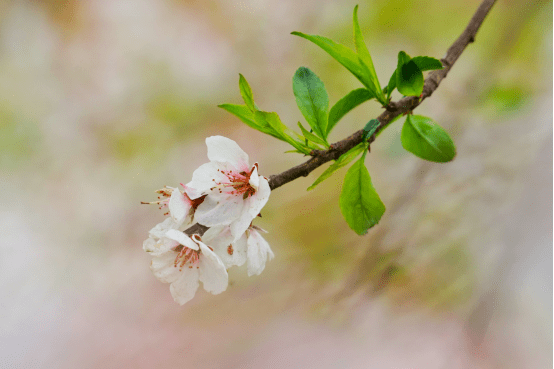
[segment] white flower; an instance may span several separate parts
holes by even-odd
[[[150,230],[148,239],[143,242],[143,249],[147,252],[157,256],[162,254],[174,248],[179,245],[179,241],[167,236],[169,230],[173,230],[174,232],[181,233],[192,225],[194,210],[194,205],[187,195],[182,193],[176,188],[167,187],[158,191],[164,196],[170,198],[154,203],[162,203],[169,208],[169,217]]]
[[[159,205],[160,210],[166,207],[170,210],[163,215],[170,215],[176,223],[181,224],[186,222],[191,223],[196,207],[203,201],[203,197],[192,201],[186,192],[188,190],[186,186],[182,186],[186,189],[184,193],[176,188],[166,186],[162,189],[155,191],[159,194],[158,201],[148,202],[140,202],[143,204],[152,204]]]
[[[255,226],[250,226],[235,242],[229,226],[215,226],[207,230],[203,237],[204,241],[210,245],[223,262],[226,268],[236,265],[240,266],[247,262],[247,270],[249,276],[258,275],[263,271],[267,260],[273,259],[274,255],[269,245],[261,235],[259,231],[266,232],[260,228]]]
[[[194,235],[190,238],[183,233],[176,230],[168,230],[166,236],[178,242],[179,246],[175,250],[167,252],[153,258],[151,268],[155,276],[161,281],[165,283],[170,283],[170,291],[175,301],[182,305],[193,298],[199,285],[199,281],[202,281],[204,289],[213,294],[218,294],[226,290],[228,283],[228,275],[224,265],[217,255],[207,246],[203,243],[201,239],[198,235]]]
[[[258,175],[258,166],[257,162],[250,168],[248,155],[232,140],[221,136],[213,136],[206,139],[209,163],[204,164],[194,171],[192,181],[187,184],[187,192],[192,200],[207,195],[196,210],[195,219],[198,223],[210,227],[221,225],[229,225],[231,233],[236,241],[247,230],[251,222],[259,213],[268,200],[270,193],[270,189],[268,181],[265,177]]]

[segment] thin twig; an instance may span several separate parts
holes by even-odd
[[[406,97],[396,102],[391,102],[387,108],[377,119],[380,123],[376,133],[383,129],[399,115],[413,110],[418,106],[437,89],[441,82],[447,75],[454,64],[468,45],[474,41],[477,32],[496,0],[484,0],[473,16],[468,25],[459,37],[449,48],[446,55],[441,61],[444,68],[430,73],[425,81],[422,95],[420,97],[414,96]],[[311,152],[312,158],[303,163],[278,174],[269,176],[269,183],[271,191],[300,177],[306,177],[314,170],[328,161],[335,160],[362,141],[363,130],[359,130],[350,136],[331,145],[330,149],[321,151],[315,150]],[[201,235],[209,228],[199,224],[195,224],[184,232],[190,235],[196,233]],[[375,140],[375,134],[368,140],[369,144]]]
[[[463,32],[448,50],[446,55],[441,61],[443,64],[444,68],[430,73],[425,81],[423,92],[420,98],[414,96],[406,97],[397,102],[391,102],[389,106],[377,119],[380,123],[376,133],[383,129],[395,118],[399,115],[411,111],[421,104],[424,99],[430,96],[438,87],[469,43],[473,42],[477,32],[496,0],[484,0],[477,10],[466,28]],[[332,144],[332,148],[324,151],[317,151],[315,149],[312,153],[313,157],[307,161],[303,163],[278,174],[270,176],[269,180],[270,188],[273,190],[289,182],[302,176],[305,177],[311,172],[326,162],[337,159],[343,154],[358,144],[362,141],[363,130],[359,130],[350,136],[336,143]],[[374,134],[369,140],[370,143],[376,139]]]

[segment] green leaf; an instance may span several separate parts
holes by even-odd
[[[443,67],[441,62],[437,59],[425,56],[419,56],[411,59],[417,66],[422,72],[430,70],[442,69]],[[387,95],[387,99],[389,99],[393,91],[396,87],[396,69],[391,76],[387,87],[385,87]]]
[[[342,117],[350,111],[362,103],[366,101],[375,97],[375,95],[370,91],[364,88],[360,88],[352,91],[345,96],[336,103],[330,110],[329,115],[327,130],[327,136],[333,128]]]
[[[336,60],[349,70],[361,83],[368,88],[372,88],[372,83],[363,71],[359,63],[357,54],[350,49],[327,38],[321,36],[304,34],[300,32],[292,32],[291,34],[307,39],[320,47]]]
[[[244,101],[246,105],[250,110],[254,112],[254,111],[258,110],[254,103],[253,94],[251,89],[248,83],[242,74],[239,74],[239,86],[240,92]]]
[[[396,69],[391,76],[388,84],[386,88],[387,92],[387,99],[389,99],[393,91],[396,87]]]
[[[302,143],[297,141],[290,136],[291,131],[289,130],[287,126],[282,123],[278,114],[274,112],[256,111],[254,114],[255,120],[259,125],[266,126],[270,127],[276,134],[274,136],[292,145],[296,149],[308,155],[311,150]]]
[[[371,82],[373,88],[371,89],[377,97],[382,94],[381,88],[376,73],[372,59],[365,43],[363,37],[358,20],[357,12],[358,10],[358,5],[356,5],[354,9],[353,17],[354,33],[354,38],[356,50],[360,59],[359,62],[362,67],[362,71],[366,72],[368,78]]]
[[[343,215],[349,225],[357,234],[361,235],[366,234],[369,229],[378,223],[385,211],[385,207],[374,188],[368,171],[364,164],[365,153],[348,171],[345,177],[343,186],[340,197],[340,208]]]
[[[456,154],[456,149],[454,143],[445,130],[430,118],[417,115],[408,115],[401,132],[401,139],[402,145],[406,150],[423,159],[435,162],[447,162],[453,160]]]
[[[405,52],[401,51],[398,55],[398,63],[396,73],[396,84],[399,92],[406,96],[420,96],[423,90],[424,79],[421,71],[416,64]]]
[[[303,145],[312,150],[321,150],[325,149],[325,148],[309,140],[304,136],[303,135],[291,130],[292,131],[290,131],[297,140],[298,142],[302,142]]]
[[[306,139],[315,143],[322,145],[327,148],[329,148],[329,144],[324,140],[307,131],[302,125],[299,121],[298,123],[298,127],[299,126],[303,134]]]
[[[266,134],[268,134],[280,139],[282,137],[276,132],[267,124],[261,124],[256,121],[254,113],[245,105],[226,104],[222,104],[217,106],[227,111],[236,116],[243,122],[249,126]]]
[[[441,61],[438,60],[434,58],[426,56],[419,56],[412,58],[412,59],[421,71],[435,70],[439,69],[443,69],[443,65],[442,65]]]
[[[308,123],[315,133],[325,140],[326,138],[329,101],[327,92],[322,81],[309,69],[305,67],[299,67],[293,78],[293,91],[296,98],[297,105]]]
[[[362,139],[364,141],[365,141],[371,137],[376,131],[379,127],[380,126],[380,122],[376,119],[371,119],[366,125],[363,130],[364,132]]]
[[[320,183],[324,180],[328,178],[337,170],[343,167],[352,161],[352,160],[366,149],[365,143],[361,143],[342,155],[330,166],[321,174],[311,186],[306,189],[309,191],[313,189]]]

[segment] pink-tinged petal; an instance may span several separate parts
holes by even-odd
[[[249,276],[258,275],[264,270],[266,262],[269,257],[269,260],[273,259],[274,255],[270,248],[269,244],[265,240],[256,230],[251,229],[249,232],[250,234],[247,241],[247,268]]]
[[[171,294],[176,302],[182,305],[191,300],[194,296],[199,286],[199,270],[195,267],[189,268],[185,266],[180,273],[179,279],[170,284],[170,290]]]
[[[173,252],[169,252],[153,258],[150,268],[157,279],[165,283],[171,283],[179,279],[180,275],[179,268],[174,266],[175,258],[177,254]]]
[[[249,184],[256,190],[258,189],[260,181],[259,178],[258,173],[257,166],[254,166],[250,177]]]
[[[225,267],[223,263],[216,254],[212,251],[202,242],[198,242],[201,250],[201,254],[199,260],[199,278],[202,282],[205,290],[213,294],[219,294],[227,289],[228,281],[228,275]]]
[[[227,162],[231,164],[240,171],[247,171],[251,168],[248,167],[249,157],[239,146],[236,142],[228,138],[221,136],[213,136],[206,138],[207,154],[210,161],[223,162]]]
[[[194,250],[198,250],[199,249],[196,243],[192,241],[190,237],[189,237],[184,233],[180,231],[172,229],[166,232],[166,237],[172,240],[176,241],[180,244]]]
[[[268,181],[265,177],[259,175],[259,186],[257,191],[248,199],[247,198],[248,204],[248,210],[250,214],[253,218],[257,216],[268,201],[271,192]]]
[[[182,223],[185,219],[191,209],[192,203],[189,199],[186,198],[184,194],[179,191],[178,189],[174,189],[168,203],[170,214],[174,221],[178,223]]]
[[[203,242],[211,247],[216,255],[222,260],[226,268],[233,266],[240,266],[244,264],[246,260],[246,235],[244,234],[235,242],[229,226],[217,226],[209,229],[202,237]]]
[[[229,224],[238,218],[243,210],[244,204],[242,197],[223,194],[214,193],[207,196],[202,203],[197,207],[195,214],[195,221],[201,224],[209,227],[219,225],[225,225]]]
[[[191,199],[195,199],[205,194],[209,193],[215,184],[214,180],[218,182],[226,183],[229,179],[221,172],[224,170],[228,170],[228,164],[217,162],[210,162],[202,165],[193,172],[192,180],[186,184],[186,192]]]
[[[239,219],[236,220],[230,224],[230,229],[233,236],[234,240],[237,240],[249,227],[255,216],[252,216],[248,210],[247,206],[249,205],[249,199],[245,201],[245,207]]]

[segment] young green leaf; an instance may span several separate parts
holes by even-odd
[[[354,38],[356,50],[360,59],[360,65],[362,66],[362,71],[367,72],[368,74],[368,78],[371,82],[373,86],[373,90],[378,97],[382,94],[381,88],[377,77],[372,59],[365,43],[363,37],[358,20],[357,12],[358,10],[358,5],[356,5],[354,9],[353,17],[354,33]],[[364,66],[367,68],[363,68]]]
[[[368,171],[364,164],[365,153],[348,171],[345,177],[343,186],[340,197],[340,208],[343,215],[349,225],[357,234],[361,235],[366,234],[369,229],[378,223],[385,211],[385,207],[374,188]]]
[[[342,155],[321,174],[311,186],[306,189],[309,191],[313,189],[320,183],[331,176],[335,171],[343,167],[352,161],[352,160],[366,149],[365,143],[361,143]]]
[[[376,131],[379,127],[380,126],[380,122],[376,119],[371,119],[366,125],[363,130],[364,131],[362,139],[364,142],[370,138]]]
[[[350,111],[362,103],[366,101],[375,97],[375,95],[370,91],[364,88],[360,88],[352,91],[345,96],[336,103],[330,110],[329,115],[327,130],[327,136],[333,128],[342,117]]]
[[[399,92],[406,96],[420,96],[423,90],[424,79],[421,71],[416,64],[405,52],[401,51],[398,55],[398,63],[396,73],[396,84]]]
[[[320,47],[352,73],[362,84],[368,88],[372,88],[372,83],[363,71],[359,63],[357,54],[347,47],[336,43],[329,39],[321,36],[304,34],[300,32],[292,32],[291,34],[307,39]]]
[[[401,139],[402,145],[406,150],[423,159],[435,162],[447,162],[453,160],[456,154],[456,149],[454,143],[445,130],[430,118],[417,115],[408,115],[401,132]]]
[[[255,111],[254,116],[257,124],[263,126],[268,126],[275,132],[274,136],[292,145],[296,149],[308,155],[311,150],[302,143],[297,141],[291,137],[289,133],[291,132],[286,125],[283,124],[278,114],[274,112]]]
[[[387,92],[387,100],[391,98],[390,97],[393,91],[396,87],[396,69],[391,76],[388,84],[386,88]]]
[[[419,56],[411,59],[417,66],[422,72],[430,70],[442,69],[443,67],[441,62],[437,59],[425,56]],[[395,70],[391,76],[387,88],[386,86],[387,99],[389,99],[393,91],[396,87],[396,74],[397,70]]]
[[[419,56],[412,58],[412,59],[421,71],[435,70],[439,69],[443,69],[443,65],[442,65],[441,61],[438,60],[434,58],[426,56]]]
[[[293,78],[293,90],[298,107],[313,130],[319,137],[326,139],[329,100],[327,92],[322,81],[309,69],[305,67],[300,67],[296,72]]]
[[[257,110],[258,110],[254,103],[253,94],[251,89],[248,83],[242,74],[239,74],[239,86],[240,92],[247,107],[253,112]]]
[[[329,144],[324,140],[316,136],[305,129],[300,122],[298,122],[298,126],[299,126],[305,138],[306,139],[313,142],[317,144],[323,145],[325,148],[329,148]]]
[[[245,105],[226,104],[222,104],[217,106],[227,111],[236,116],[243,122],[249,126],[266,134],[268,134],[280,139],[282,137],[276,132],[267,124],[261,124],[256,121],[254,113]]]

